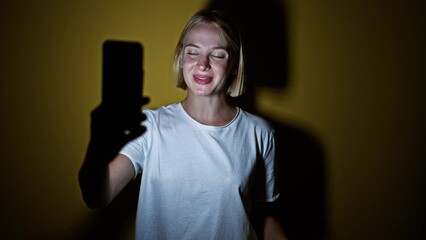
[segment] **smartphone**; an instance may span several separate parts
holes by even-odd
[[[141,43],[132,41],[107,40],[103,42],[102,49],[102,103],[106,105],[112,104],[117,105],[131,105],[138,104],[142,96],[143,84],[143,47]]]

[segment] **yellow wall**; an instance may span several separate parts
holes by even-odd
[[[259,97],[258,108],[284,124],[303,126],[303,130],[314,132],[325,152],[326,196],[326,211],[332,239],[420,239],[424,220],[424,180],[425,114],[424,93],[425,87],[425,5],[422,0],[394,1],[377,0],[369,1],[299,1],[287,0],[286,8],[289,63],[288,87],[282,90],[262,88],[257,91]],[[164,0],[124,1],[53,1],[18,1],[0,4],[0,133],[2,158],[0,162],[2,190],[0,204],[1,219],[0,234],[17,238],[71,239],[89,226],[96,211],[88,210],[82,201],[77,182],[77,173],[84,154],[89,135],[89,112],[100,102],[101,62],[101,43],[108,38],[141,41],[145,48],[145,94],[153,99],[147,107],[154,107],[180,100],[185,93],[173,87],[170,78],[170,70],[172,50],[183,25],[190,15],[205,4],[205,0],[189,1]],[[123,234],[131,237],[130,229]],[[272,52],[267,46],[258,46]]]
[[[283,91],[261,90],[260,108],[279,118],[305,126],[317,134],[325,151],[326,201],[332,239],[423,239],[425,226],[425,188],[424,181],[426,156],[425,105],[426,7],[424,1],[315,1],[288,1],[290,71],[289,76],[289,87]]]

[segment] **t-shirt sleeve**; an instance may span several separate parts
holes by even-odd
[[[142,147],[141,146],[142,140],[142,136],[139,137],[133,140],[128,143],[120,150],[119,154],[121,154],[129,158],[134,168],[134,178],[140,173],[142,172],[142,165],[143,159],[141,151]]]
[[[279,196],[279,192],[278,185],[276,181],[275,153],[275,143],[274,132],[272,129],[262,140],[260,148],[261,152],[257,164],[255,173],[254,188],[254,201],[274,202]]]
[[[273,132],[272,132],[269,137],[268,143],[269,143],[266,148],[265,155],[264,160],[265,158],[266,174],[266,189],[267,192],[266,197],[266,201],[271,202],[271,201],[275,201],[279,196],[279,190],[278,185],[276,179],[276,168],[275,163],[276,165],[275,150],[275,140]]]
[[[146,120],[140,124],[145,127],[146,127],[147,131],[142,135],[135,139],[127,143],[119,152],[119,154],[121,154],[129,158],[132,163],[134,167],[134,178],[140,173],[143,171],[144,162],[146,157],[147,150],[146,139],[147,139],[149,134],[150,134],[151,125],[152,125],[150,120],[149,115],[145,110],[144,112],[147,116],[147,120]]]

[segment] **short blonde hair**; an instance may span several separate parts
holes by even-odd
[[[186,90],[187,86],[184,80],[182,70],[179,59],[181,52],[183,49],[183,43],[189,31],[198,24],[203,23],[212,23],[220,28],[228,44],[230,66],[228,70],[227,83],[226,82],[228,88],[227,93],[232,97],[237,97],[243,94],[244,90],[244,57],[240,32],[238,28],[228,15],[223,12],[218,10],[212,10],[204,9],[199,11],[189,19],[181,34],[174,51],[173,64],[173,79],[175,86]]]

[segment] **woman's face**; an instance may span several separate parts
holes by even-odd
[[[188,33],[183,44],[183,50],[181,53],[180,60],[182,64],[184,80],[187,85],[190,92],[197,95],[210,96],[224,94],[226,90],[225,87],[225,81],[227,77],[229,57],[227,41],[217,26],[213,24],[201,23],[192,28]]]

